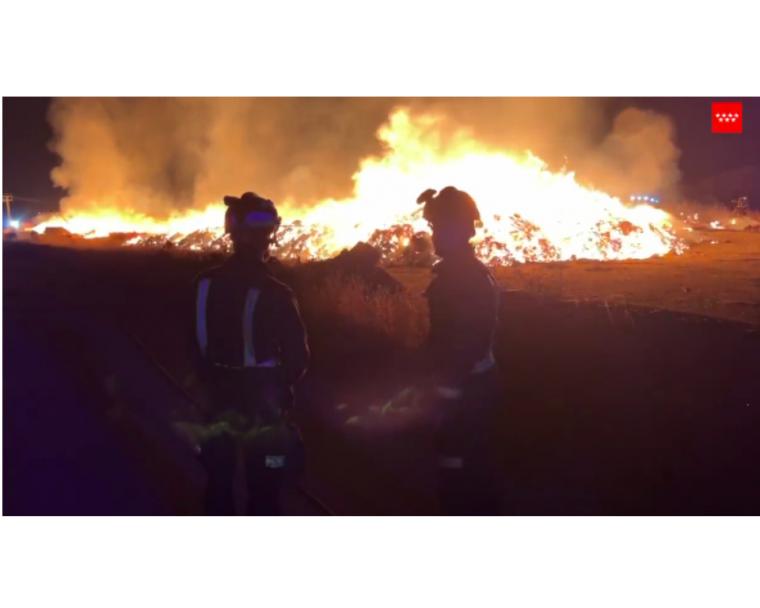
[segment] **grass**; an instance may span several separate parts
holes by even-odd
[[[299,295],[300,305],[307,319],[339,319],[342,323],[360,331],[368,332],[387,339],[404,348],[416,348],[423,342],[428,330],[427,304],[423,296],[407,291],[395,293],[384,289],[372,289],[358,278],[337,274],[329,277],[323,282],[312,287],[307,288]]]

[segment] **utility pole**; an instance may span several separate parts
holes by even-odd
[[[5,207],[7,216],[7,222],[9,226],[14,221],[11,214],[12,210],[12,204],[19,201],[27,203],[31,203],[35,204],[40,203],[39,199],[20,196],[15,195],[11,193],[3,193],[3,203]],[[17,223],[20,220],[16,220]]]
[[[11,205],[13,201],[13,194],[9,193],[3,193],[3,203],[6,209],[7,219],[9,225],[11,221]]]

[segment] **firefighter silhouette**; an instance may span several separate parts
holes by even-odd
[[[240,197],[226,196],[225,230],[230,236],[234,252],[224,264],[201,273],[195,282],[195,343],[201,378],[208,391],[213,411],[201,445],[201,458],[208,473],[206,511],[210,514],[279,514],[279,494],[285,472],[296,464],[298,437],[287,421],[293,405],[293,387],[306,371],[309,353],[305,331],[294,295],[288,287],[273,277],[265,264],[269,247],[280,221],[274,203],[248,191]]]
[[[417,202],[424,205],[423,216],[430,224],[435,252],[441,259],[433,268],[434,276],[426,292],[430,316],[430,331],[424,353],[428,372],[431,379],[436,421],[434,438],[437,460],[439,502],[445,514],[498,514],[499,500],[493,451],[494,417],[499,400],[499,385],[493,346],[498,312],[499,292],[487,267],[478,260],[470,243],[480,218],[476,203],[469,194],[453,187],[446,187],[438,193],[431,188],[420,195]]]

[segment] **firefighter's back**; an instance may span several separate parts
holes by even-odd
[[[274,367],[278,365],[281,346],[279,342],[278,322],[282,306],[293,300],[292,290],[269,274],[264,265],[242,267],[233,260],[225,264],[207,271],[198,276],[196,290],[196,329],[198,345],[203,356],[213,365],[235,368],[259,368]]]

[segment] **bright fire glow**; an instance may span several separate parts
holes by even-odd
[[[529,152],[520,154],[488,148],[463,129],[444,137],[441,118],[430,116],[411,116],[406,110],[397,110],[377,134],[386,147],[384,155],[364,159],[354,175],[354,196],[343,200],[327,199],[307,209],[298,206],[296,201],[281,201],[279,207],[285,221],[279,234],[277,252],[282,258],[317,259],[331,256],[363,240],[380,247],[387,259],[398,258],[418,233],[429,232],[415,199],[424,190],[452,185],[469,192],[478,203],[483,223],[473,241],[482,260],[506,265],[514,262],[580,259],[641,259],[670,252],[681,253],[686,246],[674,235],[670,214],[647,204],[625,204],[618,198],[580,185],[572,172],[551,172],[543,161]],[[53,218],[35,226],[34,231],[42,232],[49,227],[60,227],[87,238],[102,237],[114,233],[137,233],[125,243],[132,245],[161,245],[167,242],[190,249],[227,248],[223,232],[224,205],[216,203],[203,210],[194,210],[161,220],[122,210],[105,210]]]

